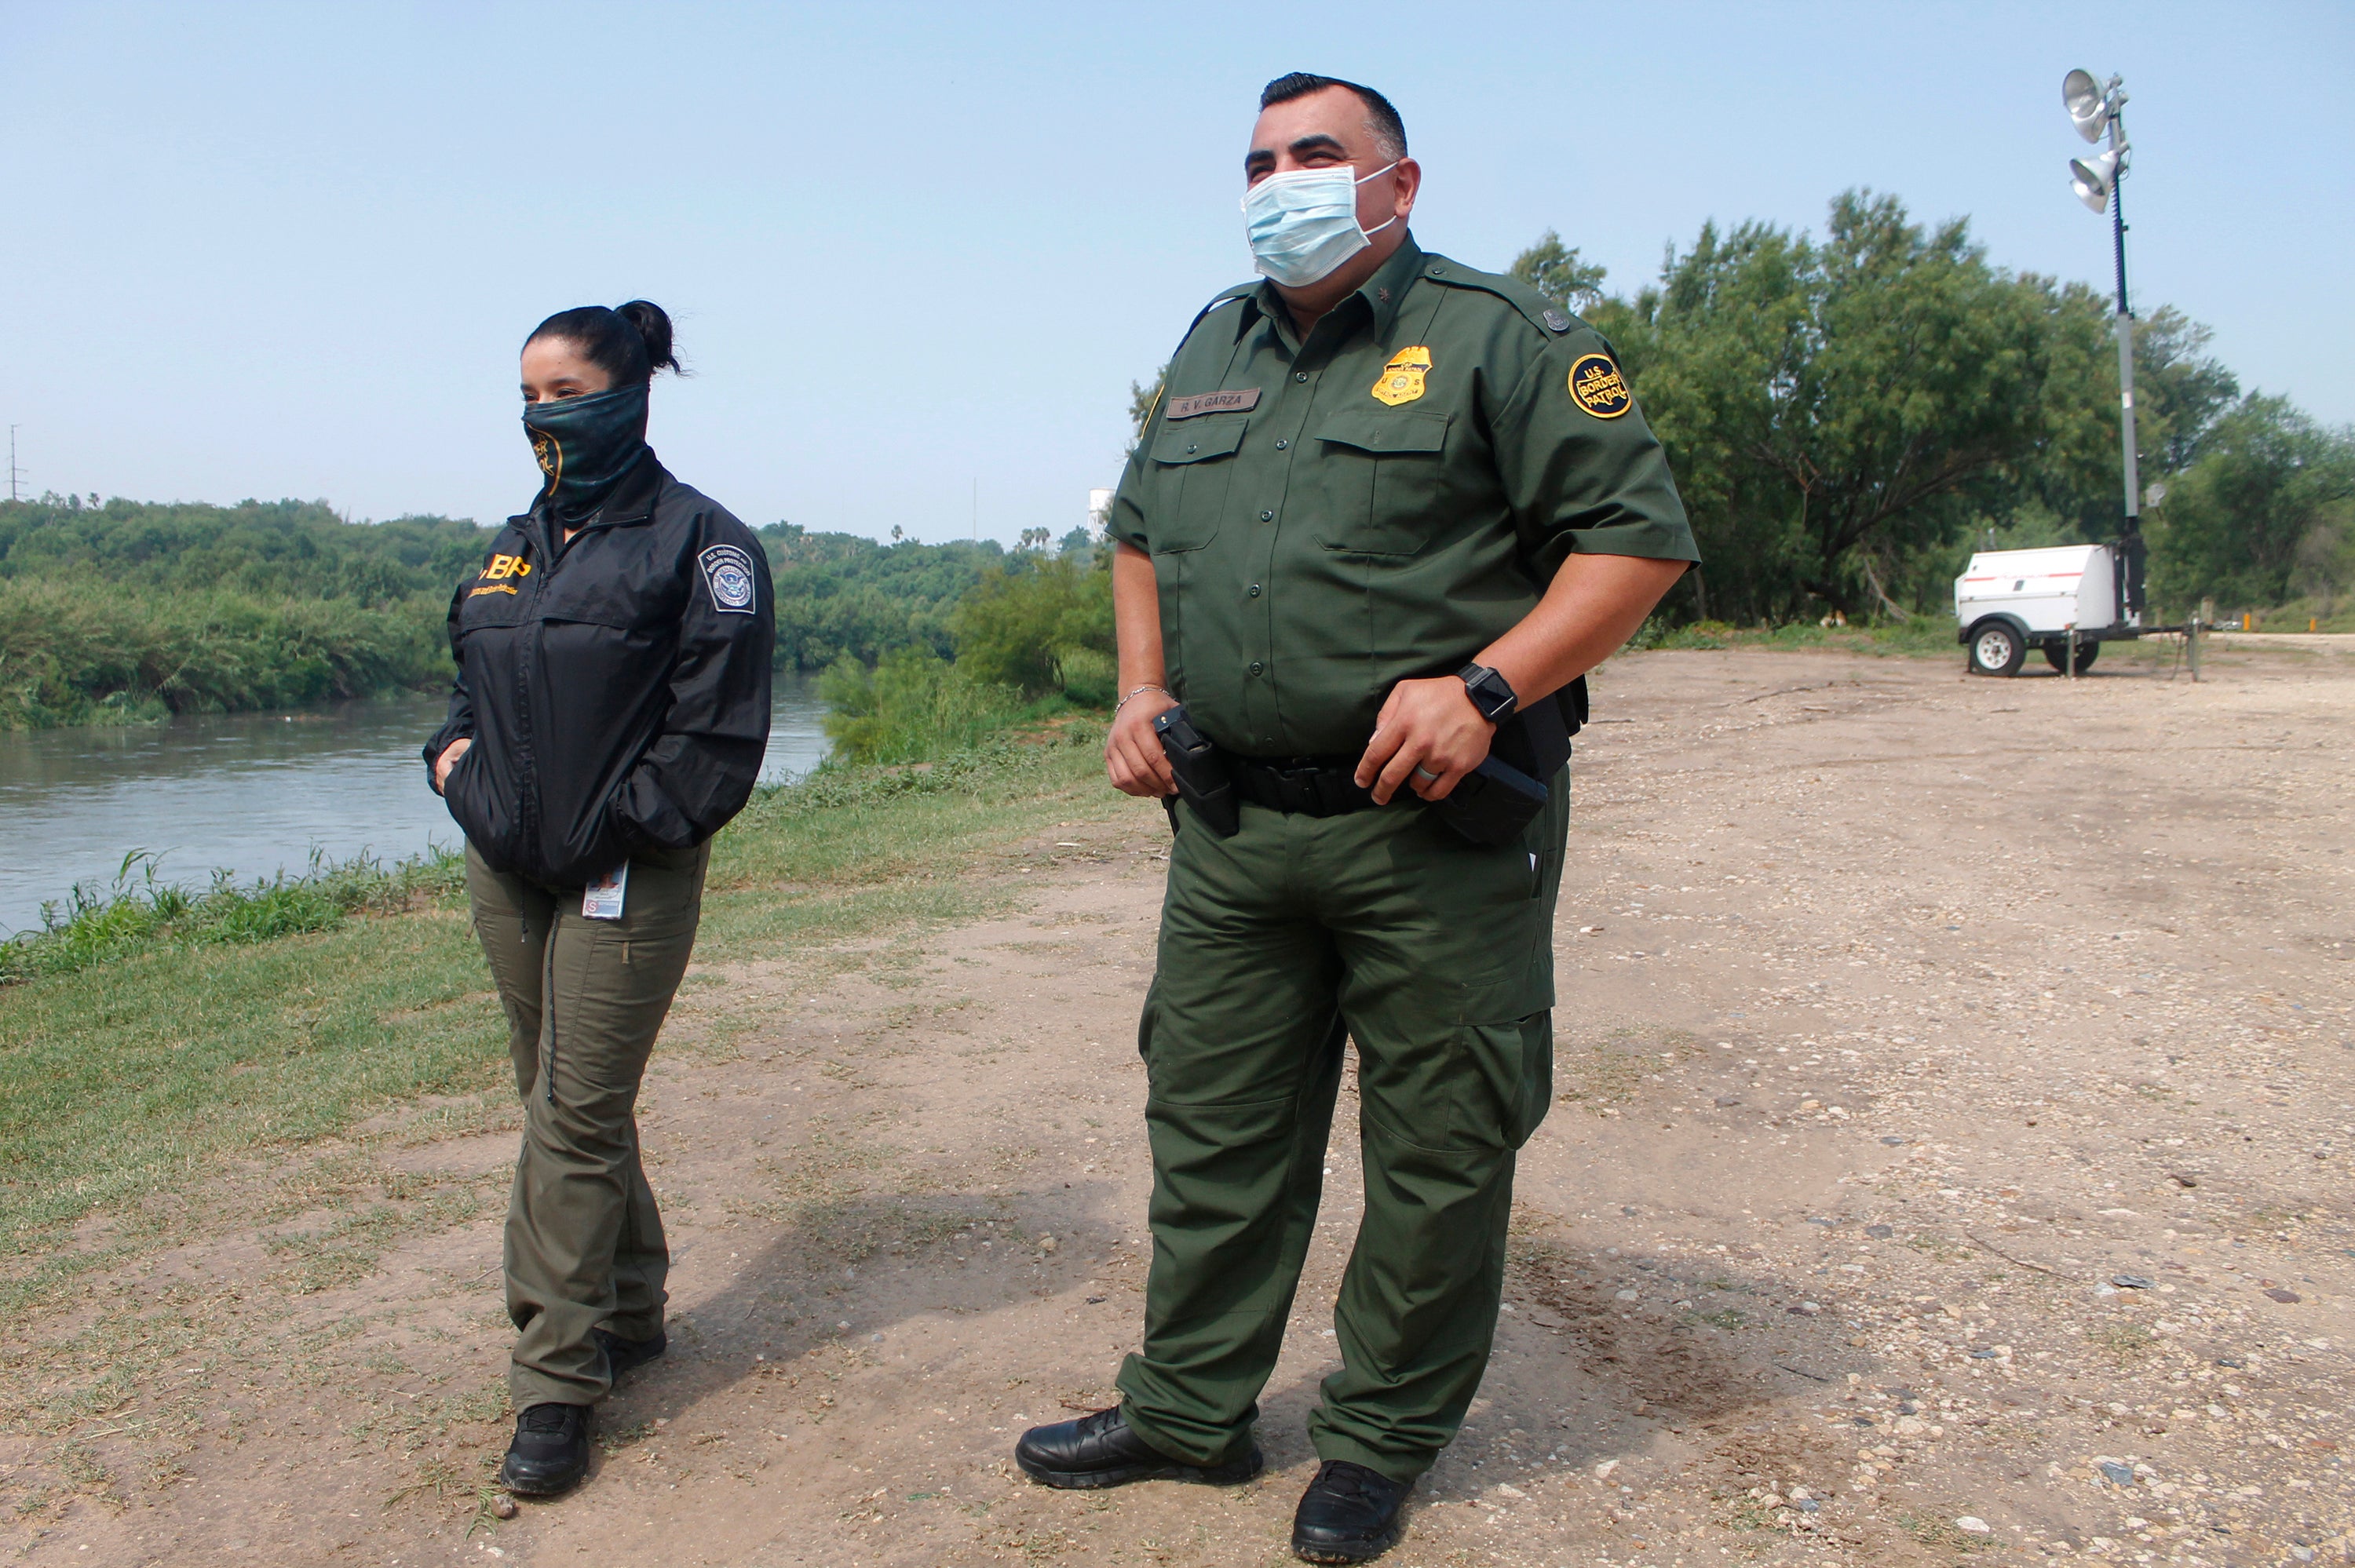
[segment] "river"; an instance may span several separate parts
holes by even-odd
[[[143,849],[159,857],[159,879],[200,887],[219,866],[244,881],[305,868],[314,849],[336,861],[366,852],[389,861],[461,838],[439,799],[426,786],[419,747],[442,720],[443,698],[415,696],[282,713],[177,717],[165,726],[0,733],[0,933],[38,927],[44,902],[63,902],[77,883],[103,891],[129,854]],[[773,783],[809,770],[827,754],[815,681],[780,678],[762,779]]]

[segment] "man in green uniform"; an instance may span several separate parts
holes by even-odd
[[[1499,1305],[1514,1158],[1550,1103],[1551,921],[1566,834],[1568,775],[1553,750],[1543,808],[1503,842],[1474,843],[1435,810],[1492,753],[1528,760],[1541,717],[1562,734],[1561,692],[1619,645],[1697,555],[1665,461],[1604,339],[1524,285],[1423,251],[1406,231],[1420,180],[1395,110],[1370,89],[1298,73],[1269,84],[1245,163],[1247,229],[1263,281],[1220,294],[1189,328],[1118,491],[1112,521],[1123,698],[1106,748],[1111,781],[1129,793],[1167,798],[1175,783],[1152,721],[1181,702],[1241,800],[1238,831],[1181,808],[1153,983],[1140,1027],[1156,1181],[1145,1343],[1120,1372],[1121,1406],[1025,1435],[1017,1460],[1048,1484],[1085,1488],[1158,1476],[1230,1482],[1258,1473],[1254,1403],[1273,1364],[1312,1231],[1346,1040],[1357,1042],[1367,1208],[1334,1314],[1340,1360],[1309,1425],[1322,1464],[1295,1516],[1294,1550],[1313,1562],[1364,1561],[1396,1540],[1404,1494],[1455,1434],[1484,1372]]]

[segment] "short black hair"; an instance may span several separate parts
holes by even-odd
[[[584,358],[607,372],[617,388],[648,381],[658,368],[685,373],[675,353],[673,329],[668,314],[651,302],[634,300],[616,308],[581,306],[551,315],[531,332],[526,344],[545,337],[574,342]]]
[[[1408,144],[1402,121],[1395,108],[1384,95],[1370,88],[1343,79],[1295,70],[1270,81],[1263,90],[1259,107],[1264,109],[1330,88],[1342,88],[1355,94],[1367,109],[1368,123],[1382,151],[1395,159],[1408,156]]]

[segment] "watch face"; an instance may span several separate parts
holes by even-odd
[[[1477,676],[1465,675],[1467,690],[1483,716],[1493,720],[1499,713],[1513,706],[1516,699],[1508,684],[1497,672],[1480,667]]]

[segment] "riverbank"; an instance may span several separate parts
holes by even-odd
[[[248,712],[422,690],[448,682],[447,595],[421,594],[379,605],[342,599],[273,598],[229,589],[144,589],[114,583],[0,579],[0,732],[101,724],[152,724],[176,714]]]
[[[2355,1526],[2335,1417],[2355,1393],[2343,1110],[2355,1090],[2345,842],[2355,839],[2355,659],[2230,642],[2198,686],[2157,662],[1992,682],[1923,661],[1738,651],[1639,654],[1598,673],[1560,921],[1557,1104],[1523,1156],[1499,1355],[1461,1439],[1420,1489],[1400,1563],[1716,1561],[1913,1568],[1977,1547],[2270,1562]],[[1006,1463],[1018,1427],[1099,1402],[1139,1326],[1148,1184],[1134,1037],[1169,838],[1157,810],[1103,789],[1092,746],[1069,743],[944,769],[879,770],[773,797],[724,838],[705,940],[647,1086],[645,1140],[674,1246],[672,1351],[601,1413],[598,1471],[581,1496],[498,1521],[482,1492],[505,1437],[497,1255],[513,1118],[495,1007],[454,906],[0,991],[0,1063],[61,1031],[122,1065],[92,1097],[178,1085],[180,1118],[144,1121],[122,1100],[48,1158],[103,1202],[65,1193],[16,1229],[0,1453],[19,1549],[80,1562],[509,1559],[918,1564],[1039,1561],[1254,1566],[1273,1560],[1312,1458],[1300,1430],[1334,1343],[1323,1334],[1362,1181],[1344,1096],[1320,1230],[1262,1426],[1270,1475],[1233,1492],[1155,1485],[1090,1497],[1029,1487]]]
[[[80,906],[113,901],[118,889],[144,895],[149,882],[201,895],[225,873],[240,886],[304,877],[317,863],[400,863],[455,846],[459,835],[442,801],[428,789],[419,747],[445,717],[445,694],[363,700],[282,714],[182,715],[155,726],[63,729],[0,735],[0,938],[44,927],[43,906],[65,919]],[[827,758],[826,707],[815,681],[779,675],[761,781],[771,785],[807,774]],[[0,947],[0,969],[13,956]]]
[[[115,914],[29,948],[0,997],[0,1312],[39,1308],[77,1276],[112,1262],[127,1237],[142,1247],[174,1245],[190,1185],[208,1183],[226,1162],[348,1137],[360,1118],[420,1097],[490,1096],[482,1114],[505,1114],[495,1090],[506,1067],[503,1026],[488,999],[452,855],[399,868],[360,868],[158,912],[152,899],[125,898]],[[1085,793],[1098,766],[1091,726],[1067,724],[1028,744],[1001,744],[925,767],[825,771],[805,784],[762,791],[717,843],[698,952],[704,963],[797,939],[842,940],[889,918],[945,917],[980,905],[947,886],[968,857],[1026,828],[1039,806]],[[70,1245],[80,1227],[101,1213],[112,1245],[90,1249]]]

